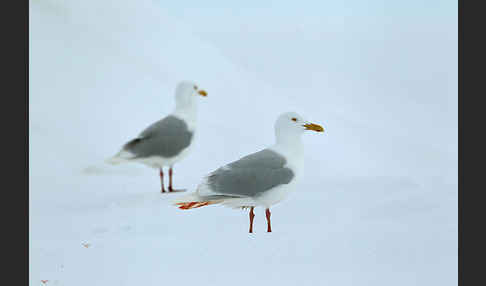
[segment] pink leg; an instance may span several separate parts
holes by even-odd
[[[172,167],[170,167],[169,172],[169,192],[172,192],[173,190],[172,183],[173,171]]]
[[[164,185],[163,172],[162,167],[159,172],[161,183],[161,193],[164,193],[165,192]]]
[[[251,207],[250,209],[249,216],[250,220],[250,224],[249,233],[253,233],[253,220],[255,216],[253,211],[254,209],[254,207]]]
[[[271,221],[270,219],[271,213],[268,207],[266,210],[267,227],[267,232],[272,232],[271,227]]]

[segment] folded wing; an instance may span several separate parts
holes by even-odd
[[[154,156],[159,156],[167,158],[173,157],[177,155],[190,145],[193,135],[184,121],[174,116],[169,116],[156,122],[147,128],[136,138],[128,142],[123,146],[123,150],[127,151],[133,154],[136,158],[140,158]]]
[[[265,149],[256,153],[249,155],[218,169],[210,174],[206,179],[206,188],[200,190],[200,195],[221,195],[241,197],[252,197],[257,196],[277,186],[284,184],[288,184],[294,177],[294,173],[290,168],[286,167],[286,159],[281,155],[269,149]]]

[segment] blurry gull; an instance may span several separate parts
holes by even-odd
[[[126,143],[116,155],[108,159],[107,163],[116,164],[127,162],[138,162],[154,168],[158,168],[161,182],[161,192],[165,193],[163,174],[163,166],[169,166],[169,184],[168,191],[171,192],[175,191],[172,184],[173,169],[173,165],[185,157],[188,153],[193,142],[193,137],[196,126],[197,100],[196,95],[207,96],[206,91],[199,89],[195,83],[188,81],[182,81],[177,85],[175,93],[176,106],[174,111],[167,116],[151,125],[144,130],[135,138]]]
[[[249,209],[249,215],[250,223],[249,232],[253,233],[254,208],[258,206],[265,208],[267,223],[267,232],[271,232],[270,207],[286,198],[287,194],[295,188],[303,162],[303,147],[301,136],[305,130],[311,130],[323,133],[323,127],[309,122],[296,113],[290,112],[279,116],[275,124],[276,144],[268,148],[244,157],[220,168],[208,174],[198,186],[195,192],[177,199],[173,203],[181,209],[185,210],[215,204],[220,204],[234,208]]]

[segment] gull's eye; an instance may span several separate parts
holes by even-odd
[[[194,90],[197,90],[198,88],[195,84],[194,86]]]
[[[297,118],[293,117],[295,118],[292,118],[292,121],[297,122]]]

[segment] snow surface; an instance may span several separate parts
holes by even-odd
[[[30,0],[30,173],[30,285],[71,285],[273,285],[457,285],[457,3],[453,1],[409,1],[391,4],[387,1],[287,2],[246,1],[245,6],[215,1],[80,1]],[[273,124],[280,112],[295,111],[326,128],[325,134],[305,133],[305,171],[301,188],[272,210],[273,233],[266,233],[263,209],[256,210],[255,234],[248,234],[248,212],[213,206],[183,212],[167,203],[180,194],[160,195],[158,173],[141,165],[106,166],[102,161],[115,153],[124,142],[173,109],[175,84],[182,79],[196,80],[210,95],[200,100],[198,132],[193,152],[175,168],[175,187],[193,190],[203,176],[211,170],[274,143]]]

